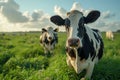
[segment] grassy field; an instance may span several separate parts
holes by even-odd
[[[49,55],[50,56],[45,56],[43,52],[44,52],[42,47],[39,44],[39,37],[40,33],[4,33],[6,34],[0,33],[0,80],[80,80],[80,78],[84,76],[84,72],[80,74],[79,75],[75,73],[75,71],[67,66],[66,61],[65,46],[66,34],[64,33],[60,33],[58,34],[59,38],[59,41],[53,54]],[[97,65],[95,65],[94,71],[92,76],[93,80],[120,80],[120,33],[113,33],[115,34],[115,38],[114,41],[109,40],[105,38],[105,34],[103,32],[103,37],[105,46],[104,53],[103,57]]]

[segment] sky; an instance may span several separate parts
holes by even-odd
[[[84,16],[87,16],[88,13],[93,10],[98,10],[102,13],[101,14],[100,18],[95,22],[87,25],[92,28],[98,29],[101,31],[109,31],[107,30],[115,31],[120,30],[120,9],[119,4],[120,6],[120,0],[0,0],[0,32],[8,32],[25,31],[39,31],[43,28],[45,28],[49,26],[51,26],[55,28],[57,27],[59,26],[57,26],[50,22],[50,17],[54,15],[59,15],[63,18],[67,18],[66,13],[72,10],[78,10],[82,12],[83,12]],[[60,28],[60,31],[64,31],[64,27],[58,27]]]

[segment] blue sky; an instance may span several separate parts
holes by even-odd
[[[101,12],[101,16],[100,19],[93,24],[89,25],[91,26],[95,26],[94,28],[100,29],[102,31],[112,30],[115,31],[119,29],[120,29],[120,9],[119,4],[120,6],[120,0],[0,0],[0,24],[1,24],[0,28],[0,32],[7,31],[9,32],[14,31],[24,31],[37,30],[41,30],[41,28],[46,26],[51,25],[55,27],[57,27],[56,26],[49,22],[50,15],[51,16],[55,14],[62,15],[60,16],[65,17],[66,13],[66,12],[70,11],[71,8],[77,9],[81,9],[85,11],[85,13],[86,14],[87,14],[86,12],[88,12],[91,10],[98,10]],[[49,25],[46,25],[47,24]]]
[[[33,11],[35,9],[41,9],[45,11],[46,12],[51,13],[49,14],[53,13],[54,6],[57,5],[62,7],[69,11],[69,10],[73,4],[75,2],[79,2],[84,9],[91,9],[89,8],[97,9],[103,11],[109,10],[114,12],[116,13],[120,13],[120,9],[119,4],[120,6],[120,0],[34,0],[36,1],[32,0],[27,1],[29,0],[15,0],[20,6],[20,10],[23,11],[30,10],[28,11]]]

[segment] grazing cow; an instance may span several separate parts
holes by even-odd
[[[40,37],[40,43],[44,48],[44,52],[47,53],[49,52],[52,53],[52,51],[54,48],[56,43],[58,43],[58,37],[57,36],[58,28],[57,28],[53,30],[53,28],[51,27],[46,28],[48,29],[42,28],[42,35]]]
[[[61,18],[59,15],[55,15],[50,18],[51,22],[53,22],[55,24],[59,26],[65,26],[67,32],[66,49],[67,58],[66,59],[68,65],[72,67],[73,67],[77,74],[78,73],[79,73],[85,69],[86,69],[86,74],[84,78],[85,79],[90,79],[92,74],[95,63],[97,63],[100,58],[101,60],[101,58],[103,54],[103,49],[104,45],[103,43],[101,34],[98,30],[94,29],[90,29],[90,28],[86,26],[86,24],[91,23],[97,20],[100,15],[100,12],[96,10],[90,12],[86,17],[82,15],[84,14],[83,13],[76,10],[74,10],[72,11],[67,13],[67,18],[65,19]]]
[[[112,40],[114,39],[114,35],[113,35],[112,31],[107,31],[106,34],[106,38]]]

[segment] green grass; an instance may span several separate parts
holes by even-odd
[[[59,38],[59,41],[55,49],[51,55],[49,56],[47,56],[44,54],[43,47],[40,46],[39,41],[39,37],[40,33],[5,33],[5,35],[1,35],[0,33],[0,80],[80,80],[80,78],[84,76],[85,72],[84,72],[80,74],[76,74],[74,70],[73,69],[68,67],[66,63],[65,44],[66,37],[66,33],[60,33],[58,34]],[[114,41],[109,40],[105,38],[105,33],[102,33],[105,46],[103,58],[99,61],[99,63],[95,65],[94,71],[92,76],[93,80],[120,80],[120,33],[113,33],[115,34],[115,38]]]

